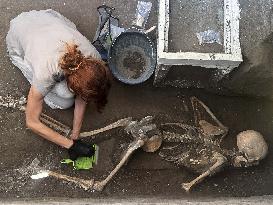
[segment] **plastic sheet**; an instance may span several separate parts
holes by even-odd
[[[220,33],[213,30],[207,30],[207,31],[196,33],[197,37],[199,41],[199,45],[208,44],[217,43],[221,45],[222,45],[221,40]]]
[[[147,23],[148,18],[152,7],[152,3],[150,2],[138,1],[136,13],[136,18],[133,23],[134,25],[144,28],[146,23]]]

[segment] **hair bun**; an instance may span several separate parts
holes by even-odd
[[[82,64],[84,57],[84,56],[78,48],[78,45],[74,44],[70,44],[66,43],[66,51],[64,55],[60,58],[59,65],[62,70],[64,70],[65,74],[70,75],[74,72],[79,69],[81,64]]]

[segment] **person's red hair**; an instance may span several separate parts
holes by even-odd
[[[78,48],[78,46],[74,44],[72,45],[67,44],[67,50],[65,54],[60,58],[59,64],[60,68],[64,71],[67,81],[69,88],[73,90],[75,94],[81,97],[84,101],[89,102],[92,98],[96,104],[97,108],[99,112],[103,109],[107,102],[107,98],[109,90],[111,86],[108,68],[104,62],[100,60],[89,57],[85,57]]]

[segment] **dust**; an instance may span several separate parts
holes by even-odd
[[[115,139],[114,149],[113,150],[111,159],[113,164],[118,164],[126,152],[130,144],[133,140],[133,138],[123,130],[118,130],[117,133],[118,133]]]
[[[7,96],[0,96],[0,106],[1,106],[9,108],[18,108],[19,110],[21,109],[23,110],[24,108],[23,107],[26,103],[26,98],[27,97],[23,96],[18,99],[17,99],[14,97],[9,95]]]
[[[151,63],[147,57],[145,57],[145,53],[144,49],[136,46],[129,46],[129,47],[125,49],[121,52],[120,57],[117,63],[117,68],[119,73],[124,77],[128,79],[135,79],[140,78],[147,68],[149,68]]]
[[[40,180],[32,180],[30,177],[31,175],[36,174],[44,170],[56,169],[59,166],[55,164],[52,161],[51,157],[47,158],[44,159],[45,163],[40,163],[42,162],[38,159],[40,158],[39,156],[33,159],[28,158],[23,161],[22,166],[18,167],[15,167],[12,169],[5,170],[2,174],[0,178],[0,191],[3,192],[7,193],[14,192],[18,192],[17,198],[21,197],[25,197],[23,195],[19,194],[19,193],[23,193],[28,190],[32,190],[39,186],[43,181],[42,179]]]
[[[16,168],[10,170],[6,170],[1,177],[0,190],[7,193],[13,191],[20,192],[21,189],[26,189],[26,187],[29,183],[30,182],[30,178],[29,176],[37,171],[42,169],[43,168],[38,166],[38,165],[40,162],[36,157],[34,160],[27,164],[27,162],[24,162],[22,167]],[[30,186],[35,187],[35,183]],[[25,160],[28,161],[29,161],[29,159]]]
[[[44,170],[46,169],[42,167],[38,164],[40,164],[40,160],[38,158],[34,158],[34,160],[29,164],[24,165],[15,171],[18,171],[22,176],[26,176],[34,174],[39,172],[43,170]]]

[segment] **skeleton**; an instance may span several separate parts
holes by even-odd
[[[227,150],[220,147],[221,142],[228,130],[213,114],[207,106],[196,98],[194,96],[191,101],[194,112],[195,122],[195,126],[179,123],[170,123],[162,124],[159,129],[156,125],[152,123],[153,117],[148,116],[139,121],[132,121],[132,118],[125,118],[100,129],[88,132],[81,133],[79,137],[88,137],[93,136],[99,133],[119,127],[124,127],[125,131],[133,136],[133,140],[118,164],[103,181],[87,180],[64,175],[51,171],[45,170],[37,176],[51,176],[57,179],[73,182],[86,190],[91,189],[101,191],[125,163],[136,150],[142,147],[146,152],[155,152],[161,145],[162,141],[175,143],[175,145],[170,147],[163,147],[159,153],[162,158],[168,161],[173,162],[181,166],[186,167],[197,173],[202,174],[189,183],[183,183],[182,188],[188,192],[192,187],[200,182],[206,177],[214,174],[219,171],[224,167],[229,165],[237,167],[246,167],[255,165],[266,156],[268,150],[267,145],[260,133],[253,131],[247,131],[240,133],[237,137],[237,145],[239,150]],[[64,133],[68,136],[71,128],[42,113],[41,120],[57,131]],[[17,101],[9,97],[7,98],[0,97],[0,105],[7,107],[17,108],[24,111],[23,101]],[[197,108],[197,104],[201,105],[209,115],[216,125],[211,124],[202,118],[200,113]]]
[[[182,187],[185,191],[189,192],[191,188],[202,181],[208,176],[212,175],[221,170],[226,166],[242,167],[246,167],[255,165],[266,156],[268,149],[267,145],[260,133],[250,130],[239,133],[237,137],[237,142],[238,150],[230,150],[222,149],[220,145],[223,138],[227,133],[227,129],[212,113],[209,108],[196,98],[192,97],[191,101],[195,112],[197,112],[196,103],[199,103],[207,112],[218,126],[215,126],[201,119],[199,113],[195,113],[195,121],[200,126],[194,126],[178,123],[169,123],[162,126],[163,132],[163,141],[173,143],[172,146],[166,146],[161,149],[159,155],[166,160],[187,168],[196,173],[201,174],[195,179],[188,183],[183,183]]]

